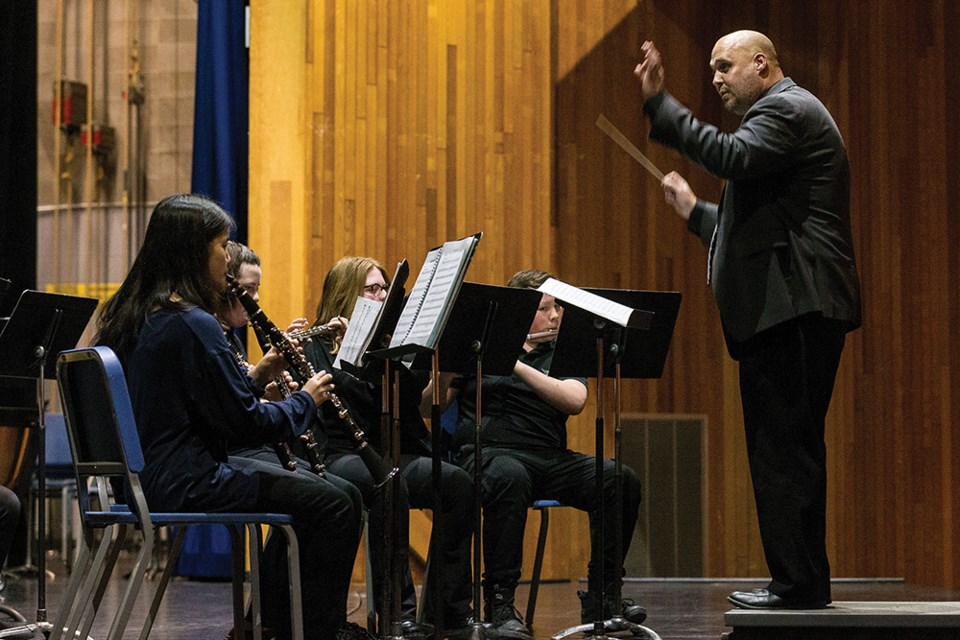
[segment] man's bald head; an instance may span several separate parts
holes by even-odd
[[[711,55],[710,65],[714,72],[713,83],[720,94],[726,108],[732,112],[742,115],[774,84],[784,77],[780,67],[776,51],[772,41],[763,34],[755,31],[741,30],[725,35],[716,42]]]

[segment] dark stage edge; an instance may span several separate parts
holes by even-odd
[[[758,610],[736,609],[727,611],[724,616],[724,624],[734,629],[720,636],[726,640],[864,640],[935,640],[960,638],[960,601],[836,601],[826,609],[810,610]]]

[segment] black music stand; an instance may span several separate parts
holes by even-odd
[[[55,361],[60,352],[75,347],[97,306],[98,299],[24,290],[0,335],[0,374],[36,380],[38,417],[37,456],[37,479],[40,503],[38,509],[39,548],[37,570],[39,574],[37,624],[24,626],[24,633],[40,627],[50,631],[46,616],[45,567],[46,540],[45,503],[45,420],[44,379],[56,379]],[[9,629],[3,633],[12,634],[13,630]]]
[[[431,369],[434,393],[431,415],[435,491],[439,494],[441,443],[441,401],[438,395],[440,371],[463,374],[475,374],[478,379],[474,447],[475,464],[474,471],[475,522],[473,567],[473,586],[474,624],[470,639],[487,637],[489,628],[481,623],[481,589],[480,585],[482,536],[481,490],[482,470],[481,437],[481,383],[483,374],[511,375],[542,296],[538,291],[464,282],[444,329],[436,349],[428,352],[418,352],[413,361],[413,369]],[[432,539],[431,558],[442,557],[439,535]],[[433,576],[434,586],[431,593],[440,593]],[[492,335],[497,337],[492,344],[487,339]]]
[[[620,382],[622,378],[660,378],[674,328],[681,297],[680,293],[598,289],[582,289],[587,292],[618,303],[635,310],[641,309],[646,313],[632,315],[631,326],[625,327],[563,299],[564,314],[550,371],[552,377],[597,377],[596,448],[596,507],[601,541],[606,534],[603,525],[603,481],[604,435],[603,382],[605,374],[614,376],[614,430],[615,494],[622,494],[622,479],[620,407]],[[628,621],[618,615],[604,621],[603,612],[606,585],[601,583],[594,622],[570,627],[551,637],[555,640],[583,632],[594,640],[606,638],[605,632],[630,632],[636,637],[659,640],[659,634],[648,628]],[[617,555],[622,556],[621,514],[619,498],[615,530]],[[619,605],[621,598],[621,580],[614,580],[613,602]],[[604,545],[598,544],[600,557],[596,559],[602,571],[604,563]]]

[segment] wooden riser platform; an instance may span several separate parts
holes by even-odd
[[[876,602],[836,601],[826,609],[812,610],[757,610],[735,609],[725,612],[724,624],[734,630],[721,635],[726,640],[955,640],[960,637],[960,602]]]

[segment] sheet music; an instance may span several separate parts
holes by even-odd
[[[634,310],[614,301],[567,284],[553,278],[549,278],[536,290],[562,300],[622,326],[628,326]]]
[[[447,242],[442,246],[429,252],[408,300],[402,312],[390,344],[390,348],[410,344],[414,344],[433,348],[448,312],[451,300],[459,288],[474,248],[479,240],[479,236],[469,236],[460,240]]]
[[[377,300],[370,299],[360,296],[357,300],[334,364],[338,368],[342,368],[341,361],[343,360],[358,367],[362,365],[361,361],[367,347],[374,327],[383,303]]]
[[[442,247],[429,251],[423,266],[398,320],[396,329],[391,339],[390,347],[392,348],[406,343],[413,328],[414,323],[417,318],[440,260]]]

